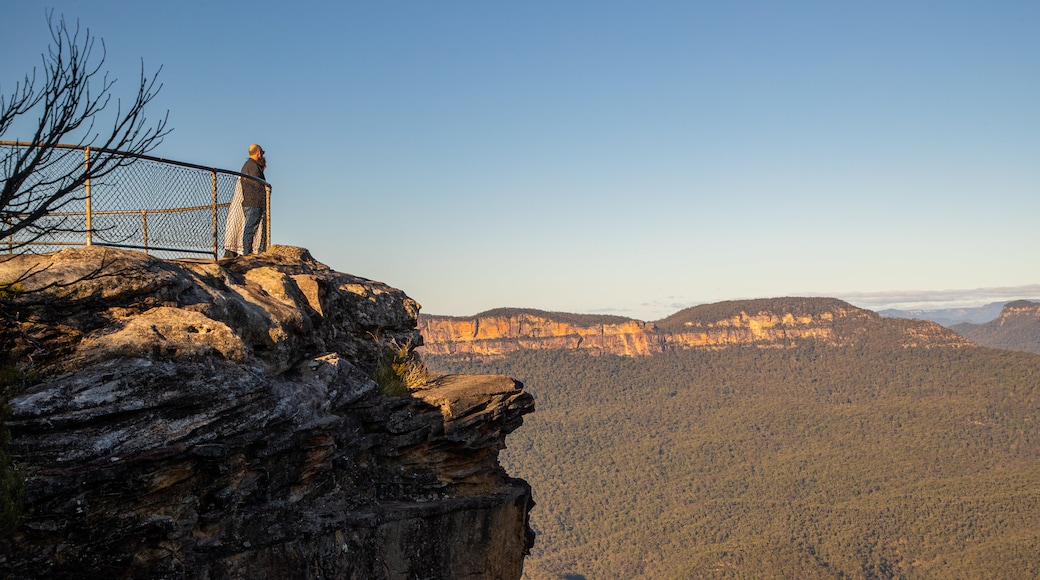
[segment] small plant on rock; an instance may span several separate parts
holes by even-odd
[[[425,364],[418,355],[414,352],[409,344],[401,346],[392,341],[382,352],[376,369],[374,378],[379,388],[380,393],[391,396],[407,396],[410,391],[424,387],[431,381],[431,375]]]
[[[14,280],[16,281],[0,281],[0,300],[6,300],[23,293],[24,291],[21,285],[20,281]]]

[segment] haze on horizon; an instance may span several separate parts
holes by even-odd
[[[131,89],[141,67],[163,67],[156,117],[169,108],[172,132],[156,156],[230,169],[240,168],[249,142],[261,143],[269,155],[268,177],[274,185],[274,242],[305,247],[333,268],[400,287],[432,314],[467,315],[505,305],[568,312],[607,312],[653,321],[690,305],[729,299],[826,294],[872,309],[895,305],[972,305],[1037,295],[1040,189],[1040,4],[1030,1],[854,4],[804,0],[789,2],[533,2],[510,4],[475,2],[254,2],[248,8],[203,2],[161,3],[56,0],[48,5],[103,39],[118,94]],[[13,3],[0,22],[0,93],[10,93],[39,60],[49,41],[42,4]]]

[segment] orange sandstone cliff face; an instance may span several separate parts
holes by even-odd
[[[1004,326],[1015,323],[1028,322],[1032,322],[1040,318],[1040,303],[1022,300],[1007,303],[1003,309],[997,320],[997,326]]]
[[[519,350],[565,349],[628,356],[650,355],[668,350],[746,346],[765,348],[790,348],[810,341],[831,345],[848,344],[874,328],[898,333],[906,346],[970,346],[971,342],[948,330],[930,322],[883,319],[875,313],[830,298],[782,298],[717,303],[690,308],[655,323],[611,316],[581,315],[522,309],[497,309],[469,317],[420,315],[418,328],[424,339],[424,352],[437,356],[503,356]]]
[[[794,342],[805,339],[814,339],[832,343],[837,341],[833,326],[835,313],[825,312],[817,316],[807,315],[797,316],[787,313],[778,314],[770,312],[761,312],[751,315],[743,311],[739,314],[713,322],[685,322],[683,330],[662,335],[661,339],[665,345],[682,348],[701,347],[718,347],[735,345],[782,346],[793,346]]]
[[[425,353],[437,355],[468,354],[491,355],[503,355],[519,350],[562,349],[585,349],[600,353],[627,355],[645,355],[655,351],[647,330],[652,324],[634,320],[624,320],[618,323],[576,323],[557,320],[552,313],[540,313],[536,311],[519,311],[512,313],[497,313],[494,311],[469,318],[438,316],[420,316],[419,329],[424,339]]]

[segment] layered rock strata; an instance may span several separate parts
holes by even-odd
[[[659,349],[653,341],[653,325],[637,320],[598,322],[593,320],[572,322],[558,319],[556,313],[523,310],[498,312],[493,311],[472,317],[420,316],[419,327],[424,343],[424,352],[436,355],[471,354],[496,356],[522,350],[565,349],[581,349],[605,353],[628,355],[644,355]]]
[[[96,248],[63,251],[49,257],[21,256],[0,263],[0,280],[25,279],[2,303],[1,353],[32,380],[10,400],[12,448],[26,481],[20,525],[0,540],[0,575],[7,577],[310,578],[518,578],[533,538],[527,515],[533,504],[527,483],[507,476],[496,459],[506,437],[534,407],[519,383],[504,376],[447,376],[401,396],[382,395],[372,377],[383,356],[418,346],[417,303],[387,285],[329,270],[300,248],[274,247],[270,252],[217,264],[168,262],[133,252]]]

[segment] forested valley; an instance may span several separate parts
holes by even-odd
[[[509,439],[501,461],[510,474],[530,481],[537,505],[531,515],[538,542],[525,564],[526,578],[1018,578],[1040,577],[1040,355],[981,348],[905,348],[882,337],[848,346],[805,345],[787,349],[734,348],[667,352],[649,357],[594,356],[572,351],[522,351],[500,359],[463,361],[426,357],[431,370],[443,373],[502,373],[522,381],[536,398],[536,410]]]

